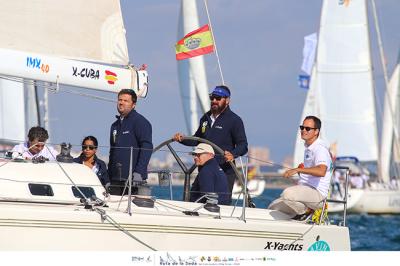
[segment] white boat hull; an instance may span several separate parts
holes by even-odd
[[[238,208],[233,217],[224,216],[234,207],[224,207],[222,218],[218,219],[203,209],[199,216],[190,216],[162,207],[163,204],[173,204],[177,208],[183,207],[192,209],[200,204],[166,201],[160,201],[160,205],[156,204],[156,208],[144,208],[134,207],[132,217],[124,212],[114,210],[110,208],[103,208],[110,217],[136,238],[130,237],[108,221],[102,221],[101,217],[97,212],[74,206],[43,205],[37,206],[23,203],[13,204],[0,203],[0,233],[3,237],[0,241],[0,250],[125,250],[182,250],[291,250],[304,251],[310,248],[318,239],[326,242],[331,250],[350,250],[349,233],[347,227],[331,226],[315,226],[289,220],[281,213],[267,210],[255,209],[247,210],[248,218],[246,222],[239,220],[236,215],[242,210]],[[142,244],[138,239],[147,245]]]
[[[350,250],[349,232],[347,227],[331,225],[313,225],[291,220],[288,216],[277,211],[247,208],[243,219],[242,207],[220,206],[220,212],[210,212],[200,203],[185,202],[154,199],[154,206],[150,208],[139,207],[132,203],[131,215],[125,212],[128,208],[128,199],[125,195],[120,204],[121,196],[103,197],[104,189],[101,185],[97,176],[87,167],[81,164],[51,163],[36,164],[29,162],[9,162],[5,161],[0,168],[0,250],[33,250],[37,251],[60,250],[92,251],[101,250],[127,250],[131,251],[146,250],[293,250],[299,251],[320,248],[323,240],[323,249],[336,250]],[[83,190],[88,187],[92,189],[93,194],[86,201],[93,205],[84,206],[80,201],[81,196],[73,192],[76,187],[72,184],[71,179]],[[93,206],[96,197],[103,198],[108,207]],[[31,189],[34,184],[41,186],[49,186],[47,190],[40,189],[35,192]],[[43,192],[47,195],[35,195],[39,192]],[[184,211],[191,211],[190,215],[185,214]]]
[[[359,213],[382,214],[396,214],[400,213],[400,190],[396,189],[390,189],[386,188],[377,189],[367,188],[365,189],[349,189],[349,196],[347,208],[347,211],[351,213]],[[330,203],[328,209],[329,212],[343,212],[343,205]]]

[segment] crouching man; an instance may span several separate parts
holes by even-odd
[[[227,178],[225,174],[214,157],[215,155],[213,148],[209,144],[201,143],[197,145],[192,154],[193,155],[195,164],[198,166],[198,174],[191,188],[190,201],[194,202],[208,192],[213,192],[218,194],[218,204],[225,205],[229,205],[230,203]],[[205,202],[205,198],[199,201],[201,202]]]

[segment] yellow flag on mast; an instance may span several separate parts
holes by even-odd
[[[211,31],[208,24],[207,24],[189,33],[176,43],[176,59],[181,60],[193,57],[210,53],[214,52],[214,43]]]

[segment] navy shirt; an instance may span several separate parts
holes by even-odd
[[[97,157],[98,156],[94,155],[94,160],[98,167],[98,170],[96,174],[103,186],[110,182],[108,175],[107,168],[105,162]],[[73,159],[74,162],[82,164],[84,159],[82,154],[78,157]]]
[[[199,127],[195,133],[194,136],[206,139],[214,143],[222,149],[222,150],[231,152],[235,158],[246,154],[248,150],[248,145],[243,122],[239,116],[230,110],[229,105],[216,119],[212,127],[211,126],[211,111],[209,111],[202,116]],[[228,162],[226,162],[223,156],[216,153],[216,159],[226,174],[234,174],[234,171]],[[183,140],[182,144],[190,146],[195,146],[199,143],[197,141]]]
[[[117,116],[117,120],[111,125],[110,134],[110,149],[108,169],[110,179],[113,181],[124,181],[128,179],[130,166],[130,147],[133,147],[132,168],[132,173],[135,172],[140,174],[144,180],[147,179],[147,168],[152,152],[153,147],[152,140],[152,127],[149,121],[133,109],[130,113],[121,120],[121,117]]]
[[[190,201],[194,202],[195,201],[207,192],[213,192],[218,193],[218,204],[225,205],[229,205],[230,203],[228,188],[227,178],[225,174],[218,164],[214,157],[206,162],[203,166],[199,166],[199,172],[191,188]],[[201,202],[205,202],[205,198],[204,201],[202,200]]]

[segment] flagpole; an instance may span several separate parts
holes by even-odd
[[[216,40],[213,33],[213,29],[209,13],[208,9],[207,0],[204,0],[205,7],[208,19],[208,20],[210,27],[211,34],[214,42],[215,52],[217,59],[217,61],[220,73],[222,84],[223,85],[225,85],[224,79],[221,66],[219,57],[217,47]]]

